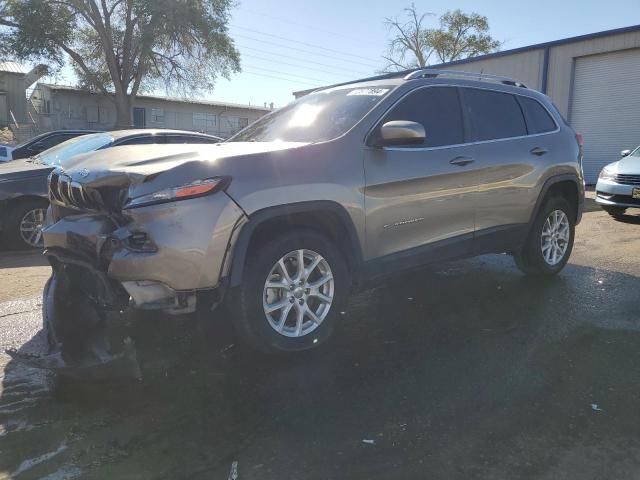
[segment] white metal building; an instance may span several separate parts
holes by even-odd
[[[437,65],[432,68],[456,69],[511,77],[550,96],[558,108],[575,130],[584,136],[585,146],[584,169],[587,183],[594,184],[603,166],[619,158],[619,151],[640,145],[640,24],[629,27],[606,31],[508,50],[464,60]],[[310,91],[294,92],[296,98]]]

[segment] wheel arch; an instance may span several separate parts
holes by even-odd
[[[252,248],[282,229],[301,227],[313,229],[329,237],[343,254],[349,268],[354,272],[359,270],[363,260],[362,250],[356,229],[351,217],[344,207],[335,202],[326,200],[317,200],[264,208],[250,215],[247,223],[242,227],[235,245],[231,262],[228,285],[232,287],[238,286],[242,280],[247,257]]]
[[[2,202],[2,211],[1,216],[5,219],[10,210],[9,209],[13,206],[19,205],[30,202],[39,202],[44,206],[50,204],[47,198],[34,194],[26,194],[4,199]]]
[[[563,174],[551,177],[546,180],[539,195],[529,221],[529,225],[532,225],[545,199],[552,195],[557,194],[568,200],[574,209],[576,226],[580,222],[584,203],[584,189],[579,178],[573,174]]]

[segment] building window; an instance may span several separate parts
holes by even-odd
[[[151,111],[152,122],[157,123],[164,123],[165,119],[164,109],[160,109],[154,108]]]
[[[232,131],[240,131],[239,130],[248,126],[248,118],[230,116],[226,118],[227,122],[230,127]]]
[[[204,129],[214,127],[216,126],[216,115],[209,113],[193,113],[193,127],[200,128]]]

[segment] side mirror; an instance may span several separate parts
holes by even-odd
[[[397,120],[399,121],[389,121],[382,125],[379,135],[373,143],[374,146],[379,147],[398,145],[419,145],[423,143],[426,137],[425,129],[420,123],[414,122]]]
[[[626,149],[620,152],[621,157],[625,157],[629,155],[630,155],[631,151],[632,150]]]

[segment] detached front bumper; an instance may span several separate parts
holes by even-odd
[[[596,197],[595,201],[602,206],[618,207],[623,208],[640,208],[640,199],[637,198],[633,199],[633,189],[640,190],[640,185],[631,185],[621,184],[614,181],[610,181],[598,180],[596,187]]]

